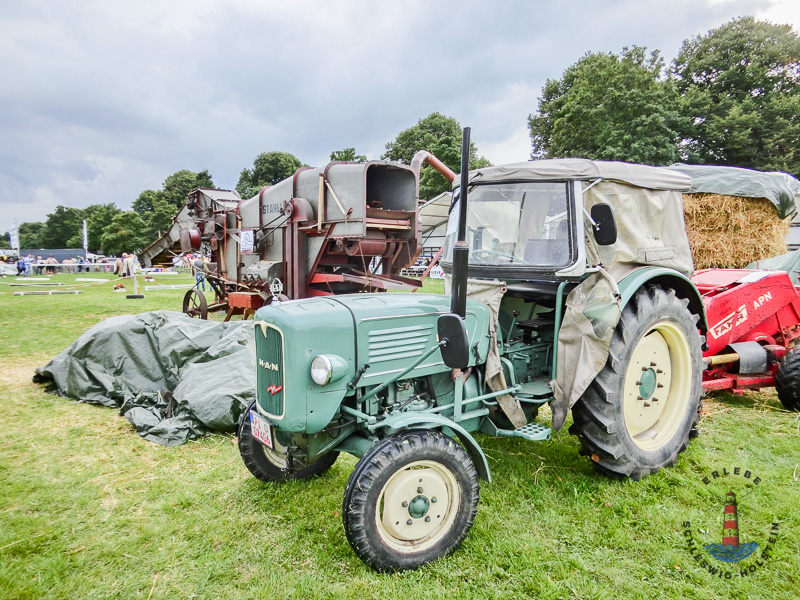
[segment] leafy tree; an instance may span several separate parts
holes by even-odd
[[[178,210],[186,203],[188,193],[192,190],[198,188],[215,188],[210,174],[205,170],[197,173],[186,170],[181,170],[167,177],[164,182],[160,193],[162,198]]]
[[[330,158],[331,161],[339,161],[361,163],[366,163],[368,160],[365,155],[357,155],[353,147],[340,150],[331,151]]]
[[[132,204],[131,208],[134,212],[141,213],[153,212],[155,202],[163,195],[163,191],[144,190]]]
[[[677,94],[672,84],[663,79],[664,63],[656,50],[648,56],[644,47],[624,48],[619,56],[609,53],[589,53],[567,69],[561,79],[547,81],[539,101],[538,113],[530,115],[528,122],[532,143],[532,158],[579,157],[601,160],[615,160],[660,165],[672,163],[679,158],[678,143],[681,118],[677,110]]]
[[[153,201],[152,210],[144,215],[147,228],[147,235],[151,242],[156,240],[168,230],[172,223],[173,218],[176,216],[177,212],[174,206],[166,200],[161,198],[157,198]]]
[[[48,214],[43,229],[40,234],[39,239],[42,248],[82,248],[82,225],[83,217],[82,210],[58,205],[53,213]],[[75,242],[76,236],[80,236],[79,241]]]
[[[45,222],[24,222],[19,225],[18,228],[20,244],[21,249],[43,248],[44,246],[41,241],[41,235],[45,226]]]
[[[0,249],[11,249],[9,233],[8,231],[3,233],[0,237]]]
[[[249,198],[257,194],[262,187],[275,184],[292,176],[296,170],[305,165],[291,153],[273,151],[259,154],[254,160],[254,165],[252,169],[246,169],[242,170],[236,189],[242,198]]]
[[[672,67],[672,77],[681,95],[681,110],[687,118],[683,132],[685,139],[685,157],[688,162],[737,166],[765,170],[781,170],[800,175],[800,39],[790,26],[757,21],[749,16],[734,20],[703,35],[685,41]]]
[[[106,254],[120,255],[124,252],[139,252],[151,242],[147,234],[147,225],[142,217],[133,211],[118,213],[104,229],[101,238],[101,249]]]
[[[395,140],[386,144],[386,151],[381,158],[410,164],[415,153],[420,150],[428,150],[457,174],[460,170],[460,158],[462,139],[462,129],[457,120],[435,112],[420,120],[417,124],[399,133]],[[430,166],[426,165],[421,168],[420,179],[420,198],[431,199],[442,192],[450,189],[451,184]],[[470,169],[480,168],[491,164],[486,158],[478,156],[475,144],[470,142]]]
[[[87,223],[87,229],[88,247],[90,251],[97,251],[101,249],[103,232],[106,226],[110,224],[115,216],[123,212],[112,203],[107,204],[97,204],[88,206],[83,212],[83,216]],[[80,244],[82,248],[82,237]]]

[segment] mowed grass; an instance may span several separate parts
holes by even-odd
[[[701,434],[674,466],[638,483],[611,480],[594,472],[588,460],[577,455],[578,443],[564,428],[545,444],[478,436],[488,457],[494,481],[483,484],[476,523],[462,547],[450,557],[412,572],[383,575],[368,569],[348,547],[341,524],[341,496],[356,459],[343,455],[328,473],[316,480],[278,485],[258,482],[245,470],[232,435],[214,435],[171,449],[143,441],[115,411],[49,395],[31,380],[34,368],[47,362],[93,324],[111,316],[160,309],[180,310],[182,291],[147,292],[144,300],[130,300],[112,291],[110,283],[87,286],[80,295],[13,297],[6,277],[0,287],[0,598],[403,598],[588,598],[796,598],[800,571],[800,481],[800,419],[781,408],[773,391],[706,399]],[[749,576],[725,581],[700,568],[686,549],[682,522],[691,521],[697,544],[721,542],[721,499],[699,480],[713,470],[747,468],[763,480],[751,494],[740,500],[741,539],[766,545],[770,523],[780,521],[780,532],[770,559]],[[191,278],[162,277],[158,282],[192,284]],[[69,283],[78,275],[56,275],[51,281]]]

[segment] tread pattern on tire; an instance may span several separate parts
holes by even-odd
[[[614,332],[606,365],[572,409],[574,423],[568,431],[579,438],[581,445],[580,454],[589,457],[596,469],[612,477],[627,477],[637,480],[674,464],[679,454],[687,448],[691,433],[697,424],[702,393],[702,364],[699,337],[695,349],[693,394],[687,414],[690,423],[683,423],[673,442],[650,453],[632,451],[622,412],[621,392],[627,366],[624,360],[625,349],[639,340],[634,338],[643,320],[665,320],[661,317],[671,313],[683,312],[689,317],[691,327],[696,327],[699,317],[688,311],[688,300],[676,296],[674,290],[665,290],[659,286],[649,285],[638,290],[632,300],[623,309],[620,320]]]
[[[800,411],[800,347],[789,350],[779,364],[776,376],[776,382],[775,386],[779,399],[785,408],[791,411]]]
[[[357,464],[348,481],[343,500],[342,516],[346,538],[359,557],[374,569],[385,572],[417,568],[423,564],[439,559],[455,551],[467,536],[476,516],[479,497],[479,486],[477,470],[465,449],[451,438],[435,430],[409,430],[384,439],[373,446]],[[381,544],[379,536],[370,534],[372,529],[367,521],[375,515],[375,497],[367,492],[377,487],[376,495],[391,475],[408,463],[433,458],[453,463],[446,465],[453,470],[460,469],[466,489],[461,489],[462,504],[467,503],[467,509],[461,513],[445,536],[450,538],[444,547],[434,546],[425,552],[404,554],[395,552]]]

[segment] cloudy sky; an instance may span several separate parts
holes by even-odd
[[[547,78],[555,78],[587,52],[606,51],[617,53],[625,46],[638,45],[660,50],[668,61],[675,57],[682,42],[747,13],[800,30],[800,3],[796,0],[426,0],[70,0],[1,1],[0,6],[0,141],[0,233],[15,222],[40,221],[59,204],[74,207],[111,202],[126,210],[143,189],[159,189],[165,177],[180,169],[209,170],[217,187],[232,189],[260,151],[286,150],[312,166],[326,163],[332,150],[352,147],[371,158],[379,158],[388,140],[435,110],[470,126],[479,151],[496,164],[527,159],[531,148],[525,124]]]

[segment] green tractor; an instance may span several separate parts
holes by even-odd
[[[693,266],[683,222],[681,193],[689,188],[691,179],[679,173],[647,166],[568,159],[531,162],[466,171],[455,184],[444,264],[450,296],[405,293],[351,294],[272,303],[256,312],[257,398],[240,422],[238,444],[246,467],[260,480],[273,482],[309,478],[325,472],[343,451],[360,458],[344,491],[342,515],[346,537],[359,557],[378,571],[412,569],[447,555],[459,546],[473,524],[479,499],[479,479],[490,481],[489,465],[474,432],[542,441],[550,438],[551,428],[535,421],[540,406],[549,402],[553,428],[560,429],[571,409],[573,421],[570,431],[580,439],[582,451],[602,473],[637,480],[673,463],[687,445],[698,417],[703,366],[701,347],[706,324],[700,295],[688,278]]]

